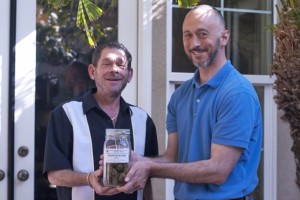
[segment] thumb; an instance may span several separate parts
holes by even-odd
[[[132,178],[134,176],[135,172],[134,168],[131,168],[127,174],[124,180],[125,182],[129,182]]]

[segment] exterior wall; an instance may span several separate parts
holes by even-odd
[[[159,150],[160,154],[163,154],[165,150],[165,132],[166,102],[166,0],[153,0],[152,17],[153,21],[152,22],[152,70],[152,116],[157,129],[159,145]],[[153,182],[153,188],[154,200],[165,200],[165,180],[154,178],[152,184]]]
[[[292,144],[293,142],[290,133],[289,124],[284,122],[280,119],[279,119],[283,112],[279,111],[278,114],[278,130],[277,135],[278,139],[277,160],[278,164],[277,169],[277,182],[278,186],[277,197],[278,200],[300,200],[300,188],[298,188],[295,182],[296,178],[296,166],[293,152],[291,150]]]

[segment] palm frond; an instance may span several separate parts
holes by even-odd
[[[96,5],[92,3],[88,0],[80,0],[83,2],[83,6],[88,17],[89,21],[94,21],[98,19],[102,14],[102,9],[100,8]]]

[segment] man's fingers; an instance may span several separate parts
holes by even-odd
[[[120,193],[116,188],[107,187],[99,186],[94,188],[96,193],[99,195],[103,195],[108,196]]]

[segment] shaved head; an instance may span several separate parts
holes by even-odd
[[[220,28],[220,32],[221,31],[225,30],[225,22],[223,17],[219,11],[215,8],[211,6],[207,5],[200,5],[196,7],[195,7],[190,11],[189,12],[186,16],[185,20],[190,16],[188,15],[192,15],[195,17],[209,17],[213,18],[213,21],[218,23],[218,27]]]
[[[225,50],[230,34],[228,30],[225,30],[225,25],[223,16],[219,12],[219,11],[212,7],[207,5],[201,5],[192,9],[186,16],[184,20],[182,28],[183,34],[183,39],[184,49],[187,55],[195,66],[205,68],[216,65],[217,66],[221,66],[226,61]]]

